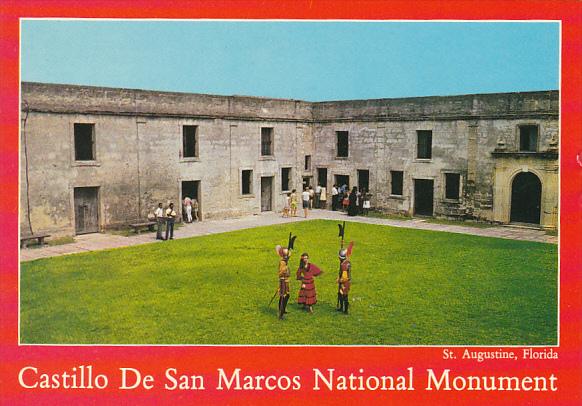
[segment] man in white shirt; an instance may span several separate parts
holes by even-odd
[[[335,211],[337,210],[338,202],[338,196],[339,192],[337,188],[337,185],[334,184],[332,188],[332,210]]]
[[[303,192],[302,194],[302,198],[304,213],[305,218],[309,217],[308,216],[308,213],[310,201],[310,194],[307,187],[305,187]]]
[[[174,207],[173,203],[170,203],[168,208],[166,210],[166,228],[165,239],[168,240],[168,239],[172,240],[173,238],[174,222],[175,224],[176,212],[174,211]]]
[[[162,203],[159,203],[158,206],[154,212],[157,224],[157,230],[156,239],[161,240],[163,240],[162,234],[164,221],[164,212]]]
[[[318,184],[315,189],[315,206],[316,208],[320,208],[321,187],[319,184]]]

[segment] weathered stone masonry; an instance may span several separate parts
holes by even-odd
[[[534,174],[541,183],[541,203],[539,225],[556,228],[558,200],[558,164],[559,96],[557,91],[327,102],[315,103],[302,101],[236,96],[220,96],[24,82],[22,87],[20,232],[46,232],[56,235],[76,234],[76,188],[94,188],[97,194],[98,228],[103,229],[144,219],[158,202],[181,201],[183,181],[197,181],[203,218],[221,218],[259,212],[263,209],[281,210],[283,205],[282,168],[291,168],[290,188],[300,190],[304,178],[327,184],[328,194],[338,175],[349,176],[349,185],[358,185],[358,171],[367,170],[373,206],[386,211],[415,214],[415,185],[419,179],[429,180],[433,186],[432,215],[462,218],[473,218],[504,223],[511,221],[512,188],[517,174]],[[75,154],[75,124],[90,124],[93,128],[94,160],[77,160]],[[197,157],[184,157],[183,126],[197,126]],[[418,158],[418,133],[422,129],[432,133],[431,155],[429,159]],[[533,150],[522,151],[519,134],[525,127],[537,129]],[[447,199],[445,193],[446,174],[459,175],[459,198]],[[337,131],[348,131],[349,152],[347,157],[337,157]],[[261,128],[272,128],[272,154],[265,156],[261,152]],[[403,171],[402,194],[391,195],[391,171]],[[252,170],[251,193],[242,194],[242,170]],[[270,205],[265,206],[265,185],[271,182]],[[327,179],[317,179],[320,168],[327,169]],[[306,154],[311,156],[311,167],[304,168]]]

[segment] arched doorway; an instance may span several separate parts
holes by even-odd
[[[540,224],[541,200],[541,183],[538,177],[534,174],[530,172],[521,172],[514,177],[512,185],[510,222],[519,222],[535,224]]]

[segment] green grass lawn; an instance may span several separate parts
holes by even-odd
[[[336,221],[315,220],[112,250],[78,254],[21,263],[21,342],[26,343],[205,344],[362,344],[389,345],[453,344],[492,345],[555,345],[557,338],[557,245],[478,237],[466,235],[351,223],[347,224],[347,237],[356,241],[352,261],[351,315],[335,312],[338,240]],[[282,322],[276,318],[276,299],[270,308],[268,303],[276,288],[278,259],[274,247],[277,243],[285,245],[289,231],[298,235],[295,252],[290,261],[293,277],[302,251],[308,251],[312,260],[326,272],[315,280],[319,299],[313,315],[305,312],[295,304],[299,282],[292,279],[289,313]]]

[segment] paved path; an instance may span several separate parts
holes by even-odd
[[[421,219],[403,220],[374,218],[370,217],[349,217],[343,213],[324,210],[314,210],[310,212],[308,220],[313,219],[324,219],[354,221],[364,223],[409,228],[449,232],[481,236],[558,244],[558,237],[548,235],[543,231],[534,229],[500,226],[481,228],[467,226],[431,223]],[[127,237],[117,235],[96,233],[76,236],[74,243],[57,246],[47,246],[40,248],[29,248],[20,250],[20,260],[24,261],[82,252],[138,245],[148,243],[164,243],[155,239],[155,233],[148,233]],[[302,216],[290,219],[282,218],[278,214],[270,212],[261,214],[222,220],[211,220],[198,223],[186,224],[175,232],[175,239],[187,238],[195,236],[206,235],[256,227],[293,222],[306,221]]]

